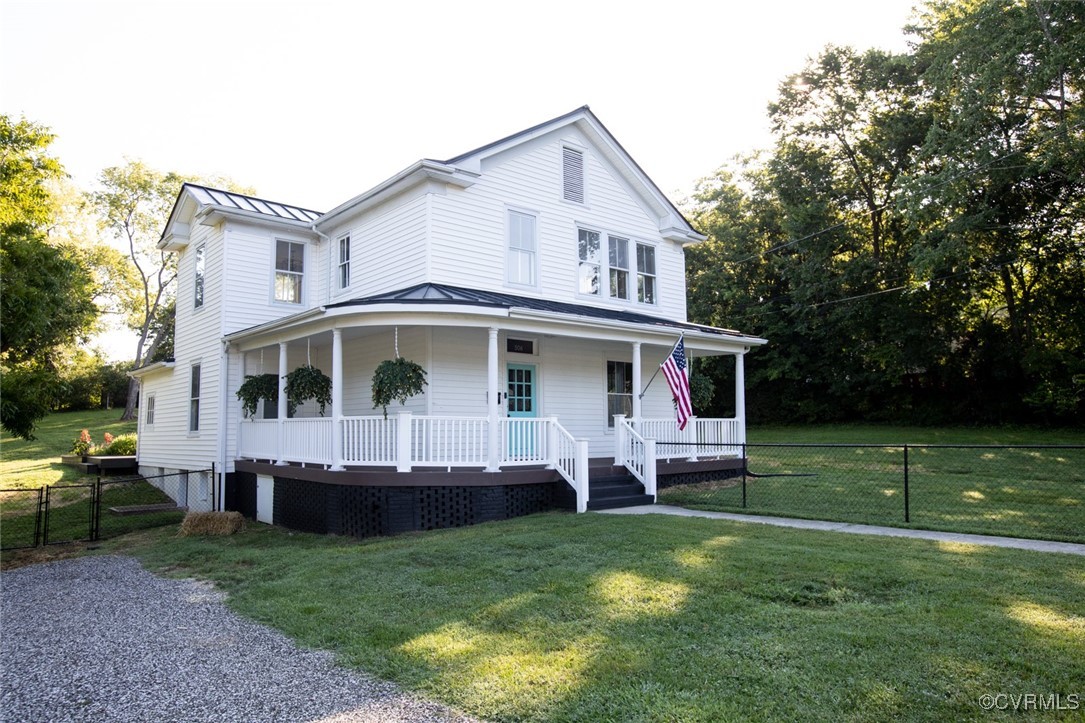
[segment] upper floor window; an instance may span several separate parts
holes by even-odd
[[[537,249],[536,230],[536,220],[535,216],[525,213],[510,210],[508,220],[508,282],[512,284],[531,286],[536,286]]]
[[[569,147],[563,147],[563,171],[562,175],[563,185],[563,200],[584,204],[584,162],[583,152]]]
[[[602,243],[603,233],[579,227],[578,232],[578,293],[583,295],[602,296],[605,288],[607,298],[632,301],[635,287],[637,302],[645,304],[655,304],[657,300],[657,275],[655,261],[655,247],[649,244],[636,242],[626,237],[606,234],[606,252],[604,254]]]
[[[196,249],[195,254],[194,299],[194,308],[198,309],[202,307],[204,303],[204,284],[205,262],[205,246],[201,246]]]
[[[637,288],[638,302],[646,304],[656,304],[656,281],[655,248],[647,244],[636,243],[637,265]]]
[[[578,272],[578,292],[582,294],[595,295],[600,295],[601,257],[600,236],[598,232],[583,229],[579,229],[578,242],[578,255],[579,259]]]
[[[609,253],[609,292],[611,297],[625,300],[629,300],[629,255],[628,251],[629,239],[609,235],[608,239]]]
[[[346,289],[350,284],[350,236],[346,235],[338,240],[338,285],[340,289]]]
[[[189,432],[195,432],[199,430],[200,404],[201,370],[201,364],[194,364],[191,368],[189,415]]]
[[[278,301],[301,304],[302,300],[302,283],[304,271],[304,244],[289,241],[277,240],[276,246],[274,290],[274,299]]]

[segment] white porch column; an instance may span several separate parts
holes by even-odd
[[[739,437],[736,441],[740,444],[744,444],[746,440],[746,431],[745,422],[746,418],[744,388],[744,353],[737,353],[735,357],[735,414]]]
[[[632,407],[631,413],[634,423],[639,423],[642,416],[642,399],[641,399],[642,387],[641,342],[632,342],[632,384],[633,388]],[[637,432],[643,432],[639,427]]]
[[[485,471],[496,472],[500,467],[500,441],[499,368],[498,328],[492,326],[488,331],[487,382],[488,430],[488,465]]]
[[[343,412],[342,407],[343,401],[343,359],[342,338],[341,329],[332,329],[332,387],[331,391],[333,412],[332,449],[332,471],[344,471],[342,449],[343,435],[342,422]]]
[[[279,342],[278,382],[277,421],[277,452],[276,465],[286,465],[283,453],[285,443],[285,421],[287,414],[286,379],[288,361],[287,356],[287,342]]]

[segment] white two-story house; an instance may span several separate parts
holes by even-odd
[[[205,506],[239,509],[256,518],[305,529],[363,535],[468,523],[564,505],[581,509],[652,500],[661,479],[739,469],[744,438],[743,355],[765,340],[686,322],[684,248],[704,240],[586,106],[448,160],[422,160],[326,213],[194,185],[182,188],[159,246],[179,255],[175,359],[133,371],[142,384],[138,458],[143,474],[216,469]],[[736,363],[736,416],[728,419],[696,419],[678,431],[671,392],[661,376],[648,383],[681,336],[688,356],[730,355]],[[398,355],[422,365],[428,378],[423,392],[384,413],[370,401],[375,366]],[[309,363],[330,376],[332,401],[322,417],[313,401],[288,414],[283,386],[287,372]],[[236,393],[247,375],[277,374],[280,386],[277,404],[264,402],[253,418],[246,418]]]

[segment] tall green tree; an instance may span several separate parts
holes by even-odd
[[[63,168],[48,150],[55,136],[45,126],[26,120],[0,116],[0,238],[0,280],[0,425],[14,435],[31,440],[37,423],[46,415],[63,385],[57,370],[56,355],[60,349],[87,338],[99,313],[95,301],[99,288],[79,248],[67,243],[51,241],[47,233],[58,210],[50,186],[64,175]]]

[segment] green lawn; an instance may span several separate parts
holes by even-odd
[[[35,432],[36,439],[29,442],[9,436],[5,431],[0,438],[0,488],[33,488],[65,482],[79,482],[83,477],[78,469],[60,464],[61,455],[68,454],[81,429],[88,429],[95,443],[101,444],[105,432],[117,435],[136,432],[136,422],[119,422],[123,409],[113,409],[51,414],[42,421]]]
[[[0,550],[33,546],[37,519],[38,489],[49,485],[49,528],[40,532],[47,534],[49,543],[87,539],[90,528],[91,486],[97,477],[83,475],[79,469],[60,464],[60,456],[69,452],[72,443],[82,429],[88,429],[95,443],[102,443],[105,431],[114,435],[135,432],[136,422],[118,422],[122,409],[52,414],[38,426],[35,441],[12,439],[4,433],[0,443]],[[131,483],[113,480],[104,484],[99,534],[105,537],[153,526],[179,522],[182,515],[178,512],[131,516],[118,516],[108,512],[108,507],[169,502],[167,496],[146,482]]]
[[[110,547],[139,556],[151,569],[211,579],[229,593],[229,604],[244,615],[277,628],[306,645],[335,652],[337,659],[480,716],[496,720],[601,721],[852,720],[1007,720],[1018,716],[981,710],[980,696],[1000,693],[1081,694],[1085,671],[1085,558],[952,544],[802,531],[739,523],[661,516],[629,516],[546,514],[466,528],[363,541],[303,534],[255,525],[236,537],[208,539],[177,538],[165,529],[119,539]]]
[[[807,428],[754,428],[749,431],[749,468],[743,508],[743,488],[737,479],[664,489],[660,494],[660,502],[702,509],[733,511],[989,534],[1085,542],[1085,449],[947,449],[921,446],[909,449],[908,523],[905,519],[903,444],[1085,444],[1085,431],[941,429],[838,425]],[[758,445],[779,444],[894,444],[888,447],[779,447]]]

